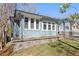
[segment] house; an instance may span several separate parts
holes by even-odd
[[[27,12],[20,10],[16,10],[16,17],[19,13],[21,16],[20,17],[22,18],[17,19],[14,24],[14,31],[13,35],[14,37],[19,36],[23,38],[37,37],[41,37],[48,36],[56,37],[57,35],[57,25],[55,21],[59,20],[57,19],[46,16],[36,14],[28,12]]]
[[[69,24],[71,24],[68,20],[68,19],[67,17],[63,23],[64,18],[63,20],[62,18],[60,25],[59,23],[59,31],[63,36],[63,32],[62,34],[63,31],[66,37],[70,37],[72,35],[72,36],[77,38],[79,35],[79,20],[73,22],[75,23],[73,23],[71,28],[71,25]],[[72,34],[69,34],[71,33],[72,31]]]
[[[51,37],[49,36],[53,37],[57,37],[58,36],[58,32],[59,30],[59,34],[63,36],[64,34],[66,37],[70,37],[70,33],[71,31],[72,33],[72,36],[79,36],[79,34],[77,33],[79,30],[79,29],[75,28],[73,28],[75,24],[72,25],[72,31],[71,30],[70,27],[70,22],[66,21],[63,23],[63,20],[65,19],[60,19],[54,18],[47,16],[36,14],[28,12],[27,12],[20,10],[16,10],[16,15],[17,17],[17,21],[14,22],[14,30],[13,35],[14,37],[19,36],[19,37],[24,39],[28,38],[37,37]],[[55,23],[57,22],[60,22],[60,24]],[[19,16],[17,16],[17,15],[21,15]],[[67,18],[66,20],[68,20]],[[75,23],[77,23],[76,21]],[[59,29],[58,27],[59,25]]]

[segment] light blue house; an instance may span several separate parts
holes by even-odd
[[[65,27],[62,19],[60,24],[56,24],[56,21],[61,21],[59,19],[53,18],[52,18],[48,16],[41,15],[28,12],[25,12],[26,8],[20,8],[23,7],[22,4],[17,4],[16,6],[16,10],[15,13],[16,11],[16,16],[18,16],[18,20],[15,21],[13,25],[13,36],[16,37],[17,35],[21,37],[22,38],[38,37],[43,37],[48,36],[57,37],[58,35],[58,30],[60,33],[64,32],[64,28],[65,30],[66,37],[68,35],[69,37],[69,32],[71,32],[70,27],[70,23],[69,22],[65,22]],[[79,29],[76,29],[72,27],[72,30],[75,34],[75,32],[79,32]],[[58,27],[59,25],[59,29]],[[79,35],[78,33],[77,35]]]
[[[20,14],[22,17],[18,20],[20,21],[16,20],[16,22],[14,24],[14,34],[13,34],[15,38],[17,34],[18,35],[23,38],[36,37],[40,37],[49,36],[56,37],[57,35],[57,25],[55,21],[57,20],[57,19],[46,16],[36,14],[27,12],[20,10],[16,10],[16,15]],[[17,23],[18,23],[18,24],[17,25]]]

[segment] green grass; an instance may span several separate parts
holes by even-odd
[[[67,40],[62,40],[62,41],[70,44],[78,48],[79,48],[79,40],[71,40],[65,39]]]
[[[56,42],[52,42],[45,44],[38,45],[34,46],[24,49],[22,49],[14,53],[13,55],[24,56],[29,55],[42,56],[68,56],[66,55],[70,56],[74,55],[78,53],[78,50],[75,49],[69,46],[58,41],[54,41]],[[77,42],[72,40],[63,40],[64,42],[77,46],[75,45],[79,44],[77,40]]]

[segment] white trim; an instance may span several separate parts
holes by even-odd
[[[49,27],[48,27],[48,31],[51,31],[53,31],[51,29],[49,30]],[[51,24],[48,24],[48,26],[50,25],[51,26]],[[53,27],[51,27],[51,28],[52,28]]]
[[[53,24],[51,23],[52,24],[48,24],[48,22],[46,22],[46,30],[43,29],[44,27],[44,23],[42,22],[42,31],[50,31],[54,31],[56,30],[52,30],[52,29]],[[48,27],[50,25],[51,25],[51,29],[49,30]],[[55,26],[55,25],[54,24],[54,26]]]
[[[56,23],[52,24],[54,23],[51,23],[51,31],[53,31],[57,30],[56,29]],[[54,26],[54,30],[53,30],[53,26]]]
[[[54,24],[55,28],[54,31],[58,30],[57,29],[57,24]]]
[[[47,28],[48,27],[46,22],[46,25],[46,30],[43,29],[44,28],[44,24],[45,24],[43,21],[42,24],[42,31],[48,31]]]
[[[28,30],[32,29],[31,28],[31,18],[28,18]]]
[[[48,30],[48,21],[46,24],[47,27],[46,28],[47,32]]]
[[[39,23],[39,29],[36,29],[36,19],[34,18],[33,17],[34,21],[34,27],[35,28],[31,29],[31,18],[28,17],[28,28],[25,28],[24,26],[24,30],[40,30],[40,20]],[[24,25],[25,27],[25,23],[24,21]],[[24,20],[25,20],[25,19],[24,18]]]
[[[53,26],[51,22],[51,32],[52,30],[52,26]]]
[[[39,23],[38,26],[39,24],[38,29],[36,27],[36,30],[40,30],[40,24],[41,26],[40,21],[38,18]]]
[[[43,22],[41,22],[42,26],[42,32],[43,30]]]
[[[24,25],[23,23],[24,27],[24,30],[28,30],[28,28],[25,28],[25,24],[26,26],[25,21],[25,16],[24,18]],[[27,17],[28,19],[28,25],[29,23],[29,17]],[[29,25],[28,26],[29,28]]]
[[[36,19],[34,19],[34,30],[36,30]]]

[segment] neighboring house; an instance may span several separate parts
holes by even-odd
[[[71,32],[70,27],[70,23],[66,21],[64,26],[63,22],[61,22],[61,24],[59,26],[59,32],[61,32],[65,31],[65,36],[70,36],[69,32],[70,33]],[[74,24],[73,22],[72,29],[72,36],[79,36],[79,22],[77,21],[76,20]]]
[[[57,35],[57,24],[55,22],[57,19],[46,16],[36,14],[22,11],[20,10],[16,10],[16,14],[18,13],[21,14],[22,18],[21,17],[18,21],[18,25],[17,22],[15,22],[14,27],[14,37],[16,37],[16,35],[20,35],[19,36],[24,38],[35,37],[40,37],[49,36],[56,37]],[[16,15],[16,16],[17,16],[18,15]]]
[[[79,23],[77,22],[75,22],[72,28],[73,34],[73,36],[79,36]]]

